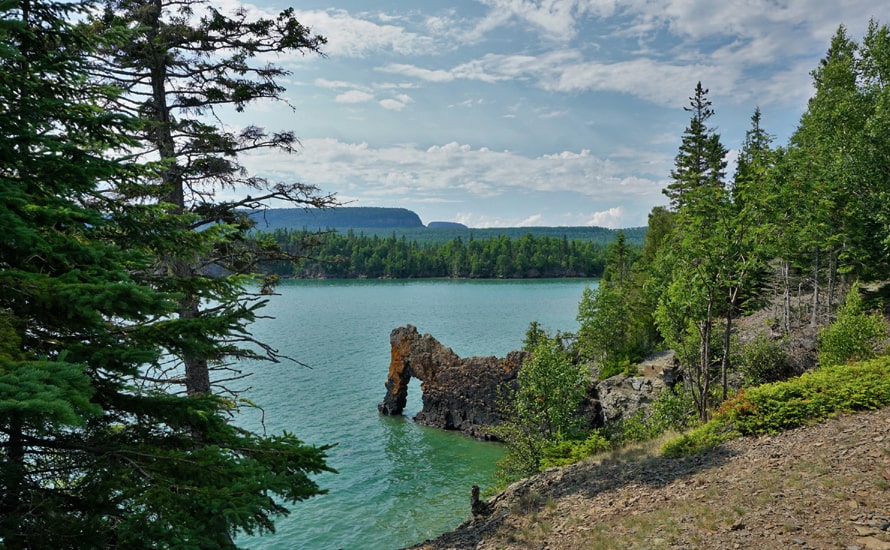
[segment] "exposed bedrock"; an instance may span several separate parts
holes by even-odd
[[[485,427],[497,424],[501,421],[496,404],[499,395],[516,380],[517,372],[528,353],[521,351],[510,352],[506,358],[488,357],[460,357],[429,334],[420,335],[413,325],[395,328],[391,333],[391,359],[384,400],[377,406],[380,413],[387,415],[401,415],[406,404],[408,385],[412,377],[420,379],[423,407],[413,420],[428,426],[459,431],[477,438],[488,438]]]
[[[640,410],[648,410],[664,387],[672,387],[677,381],[678,375],[673,352],[662,352],[649,357],[637,366],[638,376],[629,377],[618,375],[596,382],[593,393],[599,418],[592,425],[606,425],[634,415]]]

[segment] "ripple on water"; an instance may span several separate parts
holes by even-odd
[[[290,516],[277,522],[277,535],[239,538],[239,544],[254,549],[393,549],[437,536],[467,518],[470,485],[487,486],[502,451],[499,445],[476,441],[458,434],[419,426],[405,417],[379,417],[376,407],[384,395],[389,362],[389,333],[393,328],[410,323],[431,334],[460,355],[502,355],[519,346],[529,322],[535,320],[550,330],[576,330],[574,320],[585,281],[492,282],[438,281],[390,282],[370,281],[365,283],[315,282],[285,283],[264,312],[276,318],[260,320],[254,327],[254,335],[313,368],[309,369],[290,363],[245,366],[256,373],[244,383],[252,388],[245,395],[264,407],[266,428],[270,434],[286,429],[312,445],[337,443],[329,452],[328,463],[340,473],[319,475],[314,479],[330,493],[294,505]],[[422,408],[418,382],[411,383],[406,414],[413,415]],[[258,411],[245,411],[236,421],[253,429],[260,429]]]

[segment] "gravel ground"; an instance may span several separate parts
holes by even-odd
[[[682,459],[635,457],[633,450],[622,458],[585,462],[549,471],[517,483],[488,501],[489,514],[478,516],[437,539],[414,547],[425,549],[712,549],[803,549],[890,550],[890,407],[874,412],[839,416],[816,425],[792,430],[779,435],[733,440],[702,456]]]

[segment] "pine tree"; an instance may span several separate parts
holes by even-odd
[[[81,55],[92,50],[94,40],[71,27],[71,18],[85,16],[85,4],[27,1],[0,5],[0,142],[0,308],[0,541],[5,548],[231,547],[236,533],[274,529],[274,517],[288,512],[283,504],[299,501],[321,492],[308,475],[327,470],[324,447],[305,446],[291,434],[263,438],[230,425],[225,416],[232,403],[211,395],[188,397],[166,393],[146,379],[146,372],[165,363],[169,355],[201,354],[224,346],[196,320],[172,318],[179,305],[175,295],[157,289],[155,274],[149,269],[158,250],[186,249],[201,242],[164,208],[121,198],[125,190],[139,196],[143,167],[114,160],[132,145],[125,137],[139,121],[104,109],[112,90],[90,84]]]
[[[688,361],[690,386],[696,400],[700,417],[705,420],[709,412],[710,372],[714,323],[727,277],[726,246],[733,222],[730,195],[725,185],[726,150],[716,132],[706,124],[714,112],[707,97],[708,91],[698,82],[686,111],[692,115],[684,134],[671,176],[673,181],[664,191],[676,213],[676,222],[670,254],[673,265],[670,281],[660,299],[657,315],[660,331],[667,342],[678,348],[692,343],[690,336],[694,335],[698,349],[697,360]]]
[[[203,319],[210,331],[217,330],[220,338],[234,343],[251,340],[244,327],[254,319],[262,298],[249,292],[241,275],[255,272],[258,261],[289,259],[272,239],[257,241],[248,233],[253,224],[246,211],[261,208],[273,199],[299,206],[324,207],[335,206],[335,199],[309,184],[274,182],[246,172],[238,156],[259,149],[273,149],[287,153],[294,151],[298,140],[292,131],[270,132],[250,123],[239,131],[223,127],[221,111],[228,107],[240,112],[258,100],[283,101],[280,80],[289,73],[283,69],[256,59],[264,54],[319,53],[326,39],[313,34],[295,19],[291,8],[272,19],[251,19],[243,7],[227,16],[204,0],[107,0],[104,11],[91,22],[95,33],[115,37],[95,60],[94,72],[99,81],[119,87],[125,92],[108,106],[113,110],[147,118],[145,126],[132,135],[145,156],[161,162],[153,179],[155,196],[171,213],[183,215],[182,226],[216,236],[198,255],[167,254],[160,257],[163,270],[169,275],[163,283],[168,290],[182,293],[179,317]],[[170,381],[182,383],[190,396],[212,392],[211,370],[224,368],[233,360],[257,356],[234,344],[219,353],[202,352],[182,357],[184,376]],[[219,201],[215,193],[222,189],[237,192],[248,188],[250,194],[231,201]],[[279,360],[273,350],[259,342],[251,342],[264,350],[266,359]],[[269,293],[273,279],[265,280],[261,294]],[[221,304],[213,309],[201,306],[209,301]]]
[[[709,91],[698,82],[693,96],[689,98],[690,106],[683,109],[692,114],[689,125],[685,130],[680,148],[675,160],[675,168],[671,174],[672,181],[663,192],[670,198],[672,208],[678,211],[688,206],[694,206],[703,200],[707,203],[707,197],[700,197],[722,186],[726,164],[725,156],[727,152],[720,140],[720,136],[706,124],[714,113],[707,95]]]

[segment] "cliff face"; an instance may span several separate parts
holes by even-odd
[[[492,356],[462,358],[428,334],[420,335],[413,325],[394,329],[391,334],[391,359],[384,400],[377,406],[380,413],[387,415],[400,415],[406,405],[408,384],[413,376],[421,381],[423,407],[414,420],[422,424],[443,429],[457,430],[474,437],[484,439],[489,437],[484,427],[498,424],[502,420],[497,410],[496,404],[499,394],[515,381],[517,373],[527,353],[519,351],[510,352],[505,359]]]

